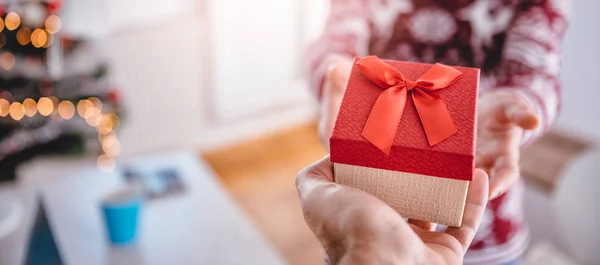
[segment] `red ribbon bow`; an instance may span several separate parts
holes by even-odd
[[[378,96],[361,135],[376,146],[386,154],[389,155],[396,132],[406,104],[408,94],[411,94],[415,106],[430,146],[437,144],[456,133],[456,129],[453,121],[448,112],[446,105],[439,95],[437,90],[445,88],[454,83],[463,73],[449,66],[443,65],[438,63],[434,65],[416,81],[406,79],[397,69],[374,56],[369,56],[359,60],[356,64],[364,75],[385,90]]]

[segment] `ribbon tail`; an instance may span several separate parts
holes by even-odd
[[[398,79],[404,80],[403,75],[395,68],[389,64],[384,62],[376,56],[368,56],[364,58],[359,60],[356,64],[363,73],[372,81],[382,88],[386,88],[394,85],[398,83]]]
[[[453,135],[457,132],[454,122],[450,115],[444,102],[436,91],[425,92],[419,89],[414,89],[412,95],[415,106],[430,146],[433,146]]]
[[[421,76],[417,82],[428,84],[428,85],[419,86],[422,88],[420,89],[425,89],[426,91],[430,91],[445,88],[453,84],[462,74],[461,72],[452,67],[437,63]]]
[[[395,135],[406,104],[408,93],[406,89],[399,89],[396,87],[392,87],[383,91],[378,97],[370,113],[367,121],[362,133],[362,136],[382,151],[387,155],[390,154]]]

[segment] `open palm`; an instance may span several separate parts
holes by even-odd
[[[350,187],[340,185],[333,183],[333,167],[328,156],[301,171],[298,175],[297,186],[306,222],[321,242],[327,252],[330,264],[341,264],[345,265],[358,264],[462,264],[463,256],[474,237],[481,220],[488,197],[488,183],[486,173],[481,170],[475,170],[474,177],[470,184],[461,228],[449,228],[444,232],[433,232],[433,224],[424,221],[410,220],[406,221],[385,203],[366,193]]]
[[[500,91],[485,94],[480,97],[479,101],[476,155],[476,167],[484,169],[490,175],[490,198],[492,199],[500,195],[505,192],[517,182],[519,177],[519,150],[524,130],[531,130],[537,128],[539,122],[538,118],[534,113],[512,94]]]

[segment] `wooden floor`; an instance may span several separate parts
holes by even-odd
[[[210,164],[234,197],[252,219],[261,231],[288,261],[291,265],[318,264],[323,264],[324,255],[321,247],[304,222],[295,186],[296,173],[305,166],[325,156],[326,152],[318,139],[316,125],[311,124],[290,129],[287,131],[246,142],[238,145],[203,154],[204,159]]]

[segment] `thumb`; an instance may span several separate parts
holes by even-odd
[[[488,199],[488,177],[484,170],[475,169],[473,179],[469,184],[467,196],[464,210],[462,223],[461,227],[449,227],[446,232],[457,239],[463,247],[462,252],[464,254],[474,238],[482,219]]]
[[[344,91],[346,87],[350,74],[352,66],[352,60],[348,58],[344,57],[334,57],[331,61],[328,67],[327,76],[328,81],[332,84],[334,88],[340,91]]]
[[[528,107],[521,101],[517,99],[506,102],[504,105],[503,111],[507,121],[513,123],[526,130],[532,130],[536,129],[539,125],[539,117]]]

